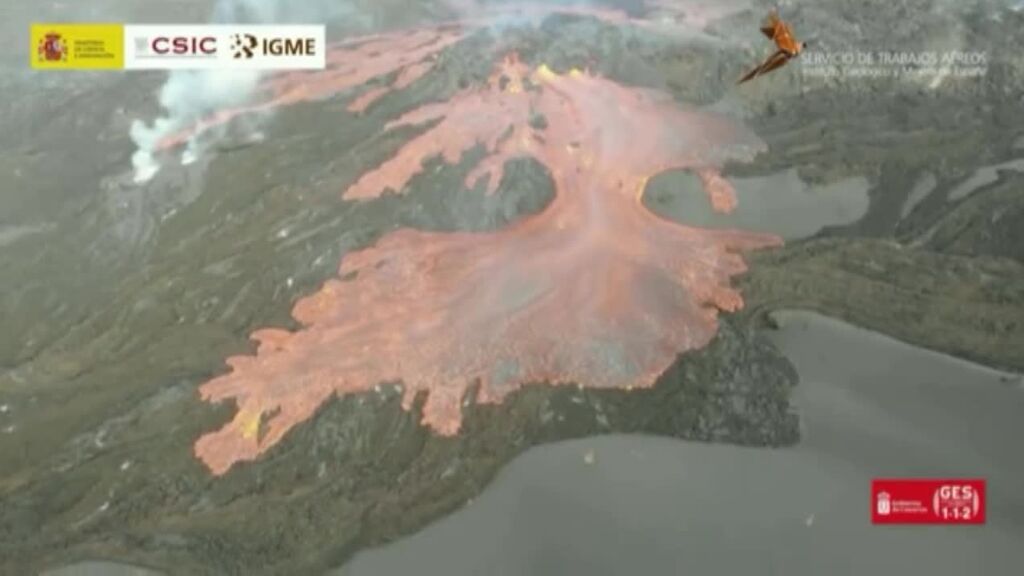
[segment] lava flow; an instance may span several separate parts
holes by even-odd
[[[323,99],[373,83],[350,102],[347,109],[358,114],[390,92],[406,88],[433,69],[441,52],[479,29],[493,26],[504,21],[539,24],[547,17],[556,14],[590,17],[614,25],[630,24],[663,32],[667,29],[698,29],[741,8],[743,0],[652,0],[644,16],[632,16],[622,9],[570,3],[517,2],[489,4],[473,0],[444,0],[458,16],[456,20],[434,26],[388,32],[355,38],[329,46],[324,71],[284,73],[270,77],[261,84],[252,104],[219,111],[161,139],[154,148],[158,151],[173,149],[215,127],[224,125],[240,116],[269,110],[303,101]]]
[[[379,85],[365,90],[348,105],[350,112],[363,112],[373,103],[390,92],[406,88],[432,70],[441,51],[464,38],[465,33],[459,26],[439,26],[439,27],[400,31],[358,38],[331,46],[326,57],[326,69],[321,71],[285,73],[269,77],[260,87],[260,91],[253,104],[223,110],[161,140],[156,148],[160,151],[176,147],[214,127],[226,124],[236,117],[301,102],[327,98],[374,81]],[[381,81],[390,78],[390,83]]]
[[[478,383],[476,402],[495,403],[526,383],[627,388],[651,386],[680,352],[705,346],[716,332],[718,310],[736,311],[743,302],[728,282],[746,268],[737,251],[779,244],[775,236],[743,232],[699,229],[664,220],[645,209],[640,200],[648,177],[671,168],[689,169],[700,175],[718,209],[727,210],[735,203],[732,189],[716,169],[729,159],[748,159],[764,146],[755,135],[722,116],[681,107],[656,92],[629,88],[587,73],[556,74],[543,67],[533,72],[512,58],[497,71],[488,85],[464,90],[449,101],[414,110],[392,123],[392,127],[436,121],[434,126],[406,144],[394,157],[364,176],[344,193],[349,198],[373,198],[389,188],[399,192],[433,155],[454,163],[469,149],[482,143],[489,152],[467,179],[468,186],[486,181],[488,190],[496,191],[506,159],[531,156],[548,168],[556,196],[542,212],[494,233],[439,233],[402,229],[383,237],[375,246],[344,256],[337,278],[296,304],[293,315],[304,327],[296,332],[268,328],[252,334],[259,345],[255,355],[229,358],[230,372],[204,384],[199,391],[206,401],[236,400],[239,410],[230,424],[197,440],[195,452],[214,474],[222,474],[238,461],[256,459],[333,395],[365,392],[384,382],[400,382],[404,388],[403,406],[410,410],[418,393],[426,394],[421,421],[441,435],[458,432],[467,390]]]

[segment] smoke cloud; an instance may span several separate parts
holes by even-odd
[[[158,101],[163,111],[162,115],[148,123],[138,118],[130,127],[130,136],[137,148],[132,157],[135,183],[148,182],[160,169],[160,160],[157,156],[159,143],[165,138],[194,124],[220,108],[243,105],[252,99],[259,84],[262,72],[253,70],[176,70],[171,72],[158,93]],[[367,25],[353,2],[340,0],[315,0],[299,3],[286,0],[220,0],[215,6],[211,22],[220,24],[237,23],[328,23],[343,19],[355,25]],[[190,163],[201,155],[203,147],[195,135],[188,141],[181,158],[184,164]],[[214,138],[223,133],[224,127],[203,134],[205,139]],[[255,131],[256,127],[251,125],[250,130]]]

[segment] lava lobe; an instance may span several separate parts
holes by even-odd
[[[463,90],[446,102],[427,105],[393,121],[389,128],[432,123],[393,157],[362,177],[343,194],[348,200],[371,199],[389,189],[402,194],[427,159],[440,155],[451,164],[476,145],[485,146],[486,154],[467,179],[468,193],[496,193],[506,160],[530,156],[545,166],[555,187],[555,197],[542,212],[490,233],[442,233],[403,229],[386,235],[374,246],[344,256],[337,277],[297,303],[292,314],[304,326],[296,332],[267,328],[252,335],[259,345],[255,355],[229,358],[230,372],[203,384],[199,391],[207,402],[235,401],[239,409],[231,423],[198,439],[194,451],[215,475],[224,473],[235,463],[257,458],[332,396],[372,391],[380,383],[402,383],[404,408],[411,409],[418,394],[425,394],[421,422],[443,436],[459,432],[467,390],[477,385],[476,402],[496,403],[524,385],[537,384],[629,389],[650,386],[681,352],[706,346],[716,333],[718,312],[740,309],[743,301],[729,280],[746,269],[739,251],[780,244],[775,236],[740,231],[696,229],[660,218],[642,206],[641,197],[648,178],[668,169],[689,169],[699,176],[717,210],[728,211],[736,204],[732,188],[718,170],[726,160],[748,160],[765,146],[752,132],[723,116],[680,106],[662,93],[623,86],[587,72],[555,73],[544,67],[532,70],[512,57],[499,66],[488,84]]]

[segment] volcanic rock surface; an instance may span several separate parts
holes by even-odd
[[[966,45],[989,52],[989,73],[980,79],[868,80],[813,78],[797,63],[735,91],[735,78],[766,49],[753,27],[764,11],[749,7],[709,21],[699,34],[668,35],[633,3],[601,3],[619,14],[545,14],[537,27],[452,27],[452,6],[437,7],[436,20],[418,25],[424,44],[443,34],[465,35],[418,60],[390,61],[362,86],[338,64],[324,90],[300,94],[269,78],[253,105],[280,97],[291,102],[268,113],[263,143],[212,141],[205,158],[183,168],[170,141],[164,170],[142,189],[130,184],[131,119],[154,116],[159,76],[4,76],[0,139],[0,239],[0,573],[24,574],[88,559],[116,559],[182,574],[316,574],[345,562],[355,551],[417,530],[475,497],[510,458],[538,443],[607,432],[633,432],[757,446],[783,446],[799,441],[798,421],[788,398],[796,373],[763,336],[762,313],[781,307],[811,308],[922,345],[1015,370],[1024,369],[1024,264],[1012,241],[1021,228],[1020,180],[1011,170],[959,200],[947,196],[980,168],[1019,159],[1024,67],[1013,48],[1023,44],[1024,14],[986,2],[829,0],[786,7],[791,23],[827,47],[885,46],[895,50]],[[636,376],[669,366],[645,388],[516,385],[486,392],[469,385],[457,435],[439,435],[420,423],[432,395],[422,387],[409,406],[397,381],[345,390],[324,385],[324,404],[255,458],[217,477],[194,455],[195,442],[238,418],[236,403],[208,404],[199,395],[234,381],[224,368],[225,357],[261,358],[248,339],[253,332],[277,326],[265,343],[285,346],[299,337],[320,343],[330,324],[300,323],[325,286],[364,286],[389,302],[383,273],[404,281],[417,276],[397,265],[445,263],[466,284],[485,271],[507,287],[515,270],[569,274],[530,251],[513,266],[508,258],[532,247],[551,248],[557,262],[574,264],[577,247],[624,281],[643,268],[669,290],[650,301],[657,309],[693,310],[698,338],[671,334],[677,326],[651,325],[674,343],[707,344],[681,355],[665,351]],[[434,144],[411,156],[407,147],[457,115],[416,115],[474,93],[515,106],[558,88],[598,84],[657,108],[647,88],[670,94],[679,113],[700,121],[711,108],[742,121],[768,146],[750,162],[702,157],[658,167],[614,139],[592,155],[623,154],[630,170],[611,164],[634,184],[621,190],[602,173],[554,175],[571,152],[496,137],[433,159]],[[727,282],[740,263],[720,239],[639,210],[639,179],[673,166],[701,173],[708,184],[795,169],[808,186],[867,177],[871,204],[863,218],[788,245],[745,254],[749,270]],[[646,225],[634,244],[620,244],[575,220],[564,238],[546,227],[564,204],[598,197],[617,202],[615,218]],[[495,63],[512,51],[531,65],[520,97],[486,88]],[[660,241],[675,249],[696,249],[709,282],[671,282]],[[274,402],[289,395],[255,394],[241,382],[220,396],[269,410],[254,420],[257,440],[276,430]],[[517,115],[516,134],[552,138],[571,117],[531,112],[525,127]],[[409,158],[409,177],[389,179],[390,193],[359,179],[395,158]],[[732,303],[691,287],[743,293],[744,309],[719,316],[714,334],[707,302]],[[402,30],[426,12],[424,3],[363,2],[388,8]],[[584,302],[610,301],[610,312],[643,308],[580,280]],[[426,259],[441,247],[463,249],[473,267]],[[366,310],[402,321],[426,305],[414,300],[408,309]],[[907,209],[916,182],[927,172],[936,182]],[[441,299],[463,324],[473,316],[453,301]],[[604,109],[599,93],[569,100]],[[554,71],[550,85],[534,75],[542,62]],[[590,373],[555,369],[547,362],[536,375]],[[222,467],[257,449],[214,458]],[[510,158],[500,179],[492,157]],[[476,183],[477,166],[490,166],[491,176]],[[481,334],[513,330],[512,324],[494,324]],[[371,365],[379,376],[405,372]],[[483,258],[487,247],[506,267]],[[336,47],[356,55],[359,43]],[[430,294],[441,285],[415,284]],[[526,315],[546,327],[553,319]],[[610,246],[598,253],[590,239]]]

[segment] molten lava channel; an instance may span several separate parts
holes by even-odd
[[[389,92],[406,88],[431,71],[437,63],[437,55],[445,49],[463,39],[466,33],[458,26],[440,26],[360,37],[333,45],[326,54],[326,70],[285,73],[270,77],[261,84],[253,104],[221,110],[180,131],[163,138],[157,145],[158,150],[172,149],[215,127],[224,125],[239,116],[266,111],[300,102],[324,99],[351,90],[362,90],[348,105],[349,112],[360,113]],[[371,87],[364,87],[369,83],[376,83]]]
[[[418,394],[425,394],[421,422],[443,436],[457,434],[468,389],[477,385],[476,402],[496,403],[525,384],[545,384],[627,389],[650,386],[681,352],[705,346],[717,332],[717,312],[738,310],[743,302],[729,280],[746,269],[738,251],[780,244],[778,237],[739,231],[697,229],[662,219],[645,209],[640,199],[648,178],[667,169],[689,169],[700,176],[716,209],[728,211],[736,204],[732,189],[717,170],[725,161],[750,159],[764,144],[743,126],[711,113],[682,107],[657,92],[625,87],[585,72],[558,75],[543,67],[533,71],[509,58],[485,86],[466,89],[448,101],[419,108],[394,121],[390,128],[433,122],[432,127],[407,143],[395,156],[361,178],[343,194],[350,199],[372,199],[388,189],[401,193],[429,158],[440,155],[451,164],[480,143],[488,153],[465,182],[495,192],[507,159],[531,156],[546,167],[555,186],[555,197],[542,212],[492,233],[441,233],[402,229],[383,237],[376,245],[344,256],[337,279],[329,280],[319,292],[299,301],[292,312],[303,328],[295,332],[267,328],[252,335],[259,345],[255,355],[229,358],[230,372],[202,385],[201,396],[211,402],[234,400],[239,408],[231,423],[198,439],[194,452],[216,475],[238,462],[257,458],[334,395],[366,392],[387,381],[403,384],[403,407],[411,409]]]
[[[220,110],[162,138],[155,147],[159,151],[171,150],[215,127],[222,126],[239,116],[271,110],[282,106],[330,97],[349,91],[357,91],[355,98],[349,103],[348,112],[361,113],[387,94],[408,87],[433,69],[441,52],[479,29],[491,27],[504,21],[540,23],[547,17],[556,14],[588,17],[615,25],[631,25],[660,32],[677,28],[697,30],[743,7],[743,0],[652,0],[648,5],[648,14],[642,17],[631,17],[623,10],[610,7],[536,2],[482,3],[477,0],[444,0],[459,17],[453,21],[432,26],[360,36],[336,43],[328,48],[325,71],[278,74],[262,83],[251,104]]]

